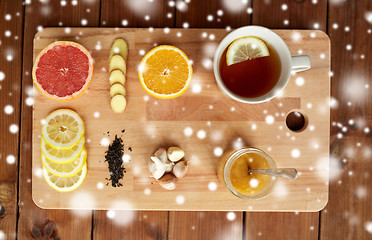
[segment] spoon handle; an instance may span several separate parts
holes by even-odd
[[[279,177],[282,177],[292,179],[296,179],[297,177],[297,170],[293,168],[280,168],[278,169],[253,169],[249,170],[253,173],[256,173],[268,175]]]

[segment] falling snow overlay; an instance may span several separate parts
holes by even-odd
[[[320,181],[328,190],[328,205],[319,213],[321,222],[300,211],[287,214],[266,213],[272,221],[285,228],[290,220],[295,228],[293,236],[301,229],[301,236],[328,236],[332,239],[349,239],[352,232],[354,239],[368,239],[372,237],[372,216],[369,210],[371,199],[372,122],[371,117],[371,73],[372,9],[367,0],[285,1],[220,0],[212,4],[203,4],[195,0],[152,0],[120,1],[122,7],[107,11],[109,1],[89,0],[23,0],[11,6],[3,0],[0,19],[0,98],[2,141],[0,151],[0,170],[17,177],[14,183],[22,189],[18,204],[13,207],[19,213],[17,225],[27,233],[0,227],[0,240],[29,237],[35,218],[43,225],[47,216],[58,225],[59,236],[70,237],[78,231],[73,225],[92,224],[92,209],[97,207],[99,195],[107,191],[104,178],[92,178],[90,191],[72,192],[68,199],[72,207],[86,210],[60,211],[43,210],[45,214],[35,207],[31,198],[26,199],[24,193],[32,194],[32,184],[43,181],[41,165],[30,169],[32,152],[33,124],[42,126],[42,116],[33,123],[32,111],[39,107],[43,96],[32,90],[32,43],[35,32],[42,36],[51,27],[59,27],[64,39],[83,43],[87,37],[83,29],[99,25],[112,28],[112,35],[126,37],[122,29],[149,26],[146,30],[146,37],[139,45],[132,36],[128,36],[131,43],[128,70],[128,92],[129,114],[119,116],[129,144],[133,144],[133,152],[126,151],[122,159],[125,164],[132,165],[131,177],[140,185],[135,186],[137,197],[155,202],[167,194],[149,182],[148,173],[143,168],[148,147],[173,142],[188,150],[187,155],[192,173],[179,182],[179,190],[171,192],[168,202],[176,209],[186,209],[193,204],[189,189],[183,180],[198,182],[207,199],[227,193],[225,187],[213,174],[219,160],[230,148],[237,149],[247,146],[259,147],[275,159],[278,167],[298,167],[299,180],[312,179],[311,183],[304,185],[279,180],[271,195],[277,202],[275,211],[294,194],[303,194],[319,208],[323,207],[321,196],[316,193]],[[219,42],[229,32],[248,23],[267,26],[273,29],[294,29],[285,41],[293,43],[290,50],[292,55],[311,55],[312,67],[310,71],[293,74],[284,92],[271,104],[263,104],[264,108],[253,111],[257,106],[245,106],[220,96],[213,77],[213,57]],[[142,90],[137,81],[137,62],[153,47],[164,43],[185,46],[184,50],[192,62],[194,74],[191,84],[185,95],[171,101],[154,98],[144,92],[131,93],[134,89]],[[252,225],[242,227],[243,213],[231,208],[224,212],[195,212],[196,221],[187,213],[174,212],[165,225],[173,226],[172,217],[179,223],[187,222],[185,237],[200,236],[201,231],[211,239],[230,239],[236,235],[241,239],[243,228],[246,239],[267,239],[276,234],[275,228],[269,230],[265,225],[266,215],[257,212]],[[156,236],[169,237],[158,220],[161,212],[143,213],[136,211],[137,202],[123,200],[125,195],[120,192],[108,201],[107,210],[94,212],[93,235],[120,233],[123,238],[139,225],[150,238]],[[107,121],[106,102],[102,100],[102,105],[97,104],[92,110],[79,109],[77,101],[58,103],[66,107],[77,108],[86,122],[87,150],[98,149],[103,153],[111,141],[110,136],[100,134],[112,126]],[[93,40],[86,46],[95,59],[95,79],[104,78],[108,73],[105,54],[110,45],[109,36]],[[169,108],[167,114],[183,114],[188,121],[178,120],[172,127],[166,120],[152,121],[146,116],[137,117],[140,111],[163,106],[165,101],[178,103],[179,110],[173,112]],[[298,109],[308,118],[306,128],[300,132],[289,131],[284,120],[293,108]],[[318,80],[325,73],[331,80],[331,98],[319,101],[315,98],[328,90]],[[322,35],[325,30],[330,39],[331,54],[317,42]],[[99,154],[91,154],[86,161],[91,169],[100,168]],[[321,137],[329,132],[325,123],[329,110],[331,115],[329,143]],[[298,99],[296,93],[316,86],[317,92],[306,92],[306,98]],[[245,211],[260,211],[255,202],[245,204]],[[203,26],[191,43],[187,43],[190,32]],[[194,106],[181,104],[189,98],[196,98],[200,101]],[[36,204],[44,204],[49,200],[44,197],[35,200]],[[93,84],[86,94],[96,93],[98,87]],[[196,120],[193,112],[209,114]],[[66,217],[74,217],[73,223],[60,221]],[[330,61],[333,67],[328,70],[321,69]],[[316,42],[311,49],[305,45],[308,41]],[[229,127],[229,121],[239,122],[235,127]],[[341,228],[332,227],[336,218]],[[196,51],[193,47],[200,39],[200,47]],[[222,117],[217,122],[212,118],[217,114]],[[107,224],[113,227],[111,231],[104,231]],[[129,104],[138,102],[138,110]],[[254,178],[250,183],[253,188],[257,183]],[[42,136],[36,133],[35,138],[39,142]],[[216,220],[221,227],[214,231]],[[198,15],[198,23],[194,19],[196,8]],[[130,125],[136,125],[135,131],[130,131]],[[213,96],[213,100],[203,101],[209,96]],[[212,233],[205,232],[205,229],[213,229]],[[45,37],[34,41],[47,41]],[[330,156],[321,154],[329,150]],[[251,220],[249,212],[244,218]],[[314,114],[318,115],[317,120],[311,118]],[[43,105],[51,102],[45,98]],[[296,99],[292,104],[288,97]],[[222,32],[211,30],[218,27]],[[222,97],[224,106],[218,102]],[[0,206],[6,202],[1,198]],[[311,30],[304,34],[303,29]],[[317,72],[315,78],[311,71]]]

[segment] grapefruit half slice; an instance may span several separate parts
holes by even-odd
[[[68,101],[79,97],[88,87],[91,81],[93,74],[93,59],[88,50],[81,45],[77,43],[69,41],[57,41],[44,48],[35,59],[33,67],[32,75],[34,83],[42,94],[51,99],[59,101]]]

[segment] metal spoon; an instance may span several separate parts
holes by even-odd
[[[249,174],[256,173],[261,174],[274,176],[278,177],[282,177],[292,179],[296,179],[297,177],[297,170],[293,168],[287,168],[269,169],[251,169],[249,166],[248,170]]]

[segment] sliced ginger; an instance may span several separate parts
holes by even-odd
[[[113,55],[110,59],[109,67],[109,71],[112,72],[114,70],[118,70],[122,71],[123,74],[126,74],[126,64],[124,58],[120,55]]]
[[[113,84],[110,89],[110,93],[111,97],[114,97],[116,95],[121,95],[125,96],[125,92],[126,93],[124,86],[119,83],[115,83],[117,84]]]
[[[120,38],[119,38],[115,40],[110,50],[110,58],[114,55],[119,54],[117,55],[121,55],[124,59],[125,60],[127,59],[128,51],[128,46],[125,40]]]
[[[124,86],[126,80],[125,76],[126,72],[126,61],[128,54],[128,46],[125,40],[120,38],[115,40],[111,47],[110,52],[110,60],[109,64],[110,78],[109,77],[111,88],[110,86],[111,106],[112,110],[117,113],[121,113],[125,110],[127,102],[125,97],[126,93]]]
[[[124,85],[126,81],[126,80],[125,76],[123,72],[119,70],[113,70],[110,74],[109,81],[110,79],[110,85],[112,85],[116,83],[119,83],[123,85],[124,87]]]
[[[111,100],[111,107],[114,112],[119,113],[123,113],[126,107],[126,100],[124,96],[122,95],[115,95]]]

